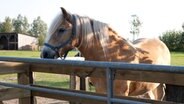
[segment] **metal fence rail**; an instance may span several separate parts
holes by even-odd
[[[147,71],[151,72],[153,71],[160,72],[173,73],[184,74],[184,67],[182,66],[178,66],[162,65],[144,64],[133,64],[121,62],[112,62],[94,61],[80,61],[66,60],[62,60],[44,59],[26,58],[7,57],[6,57],[0,57],[0,61],[18,62],[31,63],[40,64],[44,64],[61,65],[66,65],[84,67],[104,68],[107,68],[123,70],[140,71]]]
[[[61,67],[69,66],[72,67],[83,67],[83,70],[88,70],[86,69],[90,67],[95,68],[100,68],[100,69],[105,71],[105,75],[107,82],[107,95],[106,97],[98,96],[93,95],[70,92],[59,90],[57,90],[42,88],[37,87],[28,85],[21,85],[8,83],[0,82],[0,85],[6,86],[19,88],[28,90],[33,91],[37,91],[54,94],[60,95],[75,96],[102,101],[106,101],[107,103],[108,104],[117,103],[128,104],[132,103],[131,104],[147,103],[146,102],[134,101],[123,99],[114,98],[113,91],[113,87],[114,73],[116,70],[123,71],[149,72],[164,73],[164,76],[165,74],[167,78],[163,80],[161,79],[163,81],[168,81],[168,79],[166,79],[171,77],[169,76],[176,75],[172,78],[184,78],[184,67],[180,66],[172,66],[160,65],[140,64],[132,64],[120,62],[115,62],[87,61],[82,61],[62,60],[44,59],[26,58],[6,57],[0,57],[0,61],[13,62],[19,62],[29,64],[30,66],[34,64],[38,65],[42,64],[49,65],[58,65]],[[184,81],[180,79],[179,81],[171,80],[169,83],[179,84]],[[153,81],[155,80],[153,79],[149,79],[145,81]],[[141,76],[141,81],[144,81],[144,80]],[[178,75],[180,75],[179,77],[175,77]],[[132,78],[136,80],[136,76],[135,78]],[[182,86],[184,83],[181,83]],[[32,69],[30,70],[35,70],[33,69]],[[153,78],[156,76],[152,77]],[[131,80],[131,77],[129,77],[130,78]]]
[[[90,99],[96,100],[103,101],[111,100],[110,103],[107,104],[115,103],[126,104],[147,104],[143,102],[142,102],[127,100],[115,98],[116,99],[112,98],[108,99],[107,97],[98,96],[86,94],[81,94],[73,92],[69,92],[65,91],[57,90],[52,89],[44,88],[35,87],[27,85],[16,84],[6,83],[0,82],[0,85],[11,87],[19,88],[29,90],[43,92],[49,93],[53,94],[60,95],[72,96],[81,97],[85,99],[85,98]]]

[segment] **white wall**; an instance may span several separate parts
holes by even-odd
[[[31,44],[36,44],[37,40],[37,38],[25,35],[21,34],[18,34],[18,49],[21,49],[27,45],[31,46]]]

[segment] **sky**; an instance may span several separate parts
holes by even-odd
[[[140,28],[140,33],[139,37],[157,37],[163,33],[169,30],[182,30],[182,25],[184,22],[184,14],[183,12],[184,8],[183,3],[184,5],[184,0],[0,0],[0,21],[2,22],[7,15],[12,18],[16,18],[20,14],[27,17],[30,23],[38,16],[41,16],[41,19],[45,21],[49,26],[53,19],[60,10],[60,7],[64,7],[68,11],[71,13],[77,14],[82,16],[86,16],[106,23],[113,27],[113,29],[119,33],[122,37],[129,38],[131,37],[130,31],[130,27],[131,15],[137,15],[142,23],[142,25]]]

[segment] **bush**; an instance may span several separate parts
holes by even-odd
[[[184,50],[184,32],[178,31],[166,31],[168,32],[163,33],[163,35],[159,37],[162,41],[166,44],[170,51],[180,51]]]

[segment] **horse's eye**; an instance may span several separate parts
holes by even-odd
[[[66,30],[64,28],[60,28],[58,32],[61,33],[62,33]]]

